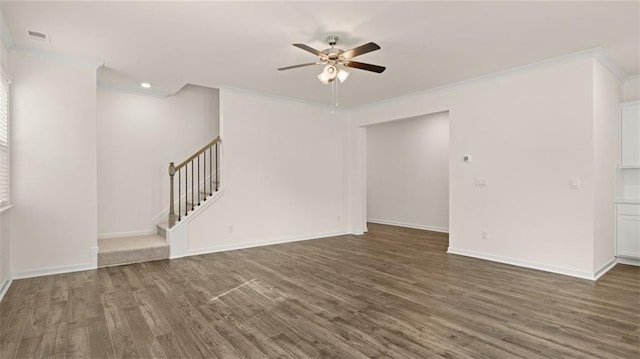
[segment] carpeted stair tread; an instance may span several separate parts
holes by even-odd
[[[165,239],[158,235],[146,235],[148,236],[124,237],[120,238],[102,239],[98,239],[98,267],[127,264],[157,260],[168,259],[170,253],[169,246]]]

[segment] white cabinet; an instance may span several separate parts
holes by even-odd
[[[617,204],[617,256],[619,257],[631,259],[640,259],[640,204]]]
[[[640,101],[621,104],[620,110],[620,167],[617,172],[617,194],[618,200],[616,206],[616,255],[622,263],[640,265]]]
[[[620,166],[623,168],[636,167],[640,167],[640,103],[637,102],[621,105],[621,126],[620,130],[621,148],[621,157]]]

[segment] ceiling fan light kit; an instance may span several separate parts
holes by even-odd
[[[337,74],[337,70],[335,66],[331,65],[326,65],[324,69],[318,76],[318,78],[322,83],[327,84],[335,79],[335,78]]]
[[[378,50],[380,46],[372,42],[357,47],[346,51],[335,47],[339,39],[337,36],[331,35],[326,39],[331,48],[319,51],[305,44],[292,44],[294,46],[318,56],[319,62],[314,62],[278,68],[279,71],[315,65],[325,65],[322,72],[317,76],[318,80],[324,84],[328,84],[332,83],[332,102],[333,108],[337,107],[337,82],[343,83],[349,77],[349,72],[341,67],[349,67],[378,73],[382,73],[386,68],[382,66],[375,65],[353,61],[351,59],[357,56]],[[334,81],[337,77],[338,81]]]

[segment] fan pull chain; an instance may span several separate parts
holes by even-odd
[[[336,99],[335,101],[336,95],[336,83],[337,82],[333,81],[331,83],[331,114],[333,115],[335,112],[335,107]]]
[[[334,114],[336,109],[338,106],[338,82],[339,81],[335,80],[331,82],[331,93],[332,91],[331,98],[331,113]]]

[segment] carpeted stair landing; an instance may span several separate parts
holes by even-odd
[[[168,259],[170,254],[170,249],[166,240],[159,235],[148,235],[146,236],[127,237],[104,239],[98,239],[98,267],[102,267],[119,265],[150,261]]]

